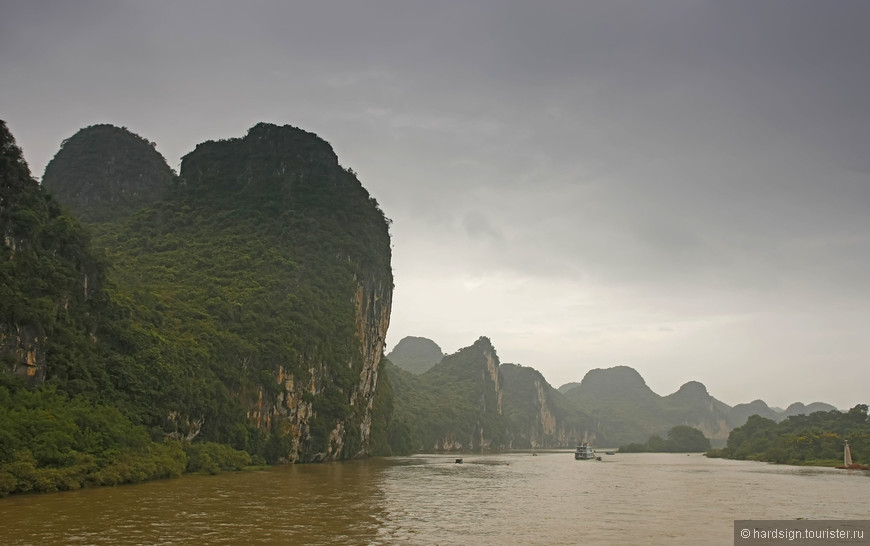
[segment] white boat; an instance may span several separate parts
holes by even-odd
[[[586,442],[582,442],[576,449],[574,454],[575,460],[600,460],[600,457],[596,456],[596,454],[592,447]]]

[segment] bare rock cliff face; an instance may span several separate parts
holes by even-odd
[[[44,337],[40,338],[35,326],[12,324],[0,324],[0,355],[4,355],[10,362],[10,371],[15,374],[26,378],[29,384],[36,384],[44,381],[47,373]]]
[[[294,374],[281,367],[278,373],[278,382],[283,386],[274,403],[267,402],[263,387],[259,388],[256,400],[248,409],[248,420],[258,427],[263,427],[292,440],[284,457],[287,462],[318,462],[370,455],[370,444],[373,406],[378,380],[378,374],[389,322],[392,297],[392,282],[370,280],[359,284],[354,298],[355,310],[356,338],[359,343],[359,366],[348,361],[347,366],[358,370],[358,381],[352,385],[348,393],[350,412],[346,419],[338,422],[331,428],[324,450],[316,451],[311,449],[311,420],[317,417],[314,401],[315,397],[322,394],[329,382],[330,370],[323,362],[310,364],[305,372]],[[345,449],[345,441],[349,431],[354,429],[358,431],[359,447],[349,454]]]
[[[387,332],[389,325],[392,297],[392,283],[382,281],[369,283],[367,287],[361,283],[357,291],[356,302],[356,312],[357,335],[360,341],[363,363],[359,382],[351,394],[350,405],[362,409],[362,418],[359,425],[363,446],[368,447],[371,436],[372,414],[376,388],[378,383],[378,372],[384,351]]]

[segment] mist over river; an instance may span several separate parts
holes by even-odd
[[[631,454],[603,455],[603,462],[575,461],[571,452],[557,452],[463,455],[464,464],[454,464],[455,456],[427,455],[334,463],[281,466],[258,471],[181,478],[133,485],[0,499],[0,541],[4,544],[560,544],[732,544],[733,519],[867,519],[870,502],[870,473],[706,458],[699,454]]]

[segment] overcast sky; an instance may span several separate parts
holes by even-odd
[[[429,337],[449,354],[485,335],[492,340],[502,361],[535,367],[555,386],[581,379],[589,369],[625,365],[636,368],[655,392],[669,394],[691,379],[703,382],[712,395],[731,405],[760,398],[772,405],[825,401],[844,409],[870,400],[870,2],[862,0],[582,1],[504,1],[384,2],[0,0],[0,111],[38,178],[64,138],[93,123],[115,123],[155,142],[172,167],[200,141],[241,136],[258,121],[296,125],[330,141],[344,167],[352,167],[391,220],[395,290],[388,349],[407,335]]]

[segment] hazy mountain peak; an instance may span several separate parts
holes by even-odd
[[[829,404],[820,402],[813,402],[809,404],[804,404],[800,402],[794,402],[785,409],[784,414],[786,417],[794,415],[804,414],[808,415],[818,411],[830,411],[838,409]]]
[[[640,374],[634,369],[630,367],[622,365],[604,369],[598,368],[591,370],[586,374],[581,382],[580,387],[584,389],[609,390],[617,389],[618,390],[634,389],[649,390],[649,388]]]
[[[338,184],[337,175],[338,159],[331,145],[315,134],[290,125],[280,126],[268,123],[259,123],[250,129],[245,136],[231,139],[211,140],[198,144],[193,151],[182,157],[181,174],[185,183],[197,188],[202,181],[214,185],[211,173],[220,171],[223,175],[222,185],[229,189],[262,189],[280,187],[289,192],[297,185],[332,186]]]
[[[708,397],[709,393],[705,385],[697,381],[689,381],[682,385],[675,394],[683,396],[704,397]]]
[[[423,373],[442,360],[445,355],[440,347],[433,340],[423,337],[407,336],[399,341],[387,356],[390,361],[397,366],[407,371],[414,373]]]

